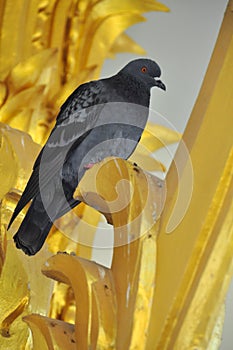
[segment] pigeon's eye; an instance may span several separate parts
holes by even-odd
[[[145,73],[147,72],[147,67],[143,66],[141,69],[142,72]]]

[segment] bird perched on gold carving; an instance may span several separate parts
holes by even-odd
[[[138,143],[148,118],[151,88],[156,87],[165,90],[165,86],[160,79],[161,71],[157,63],[149,59],[136,59],[129,63],[115,75],[108,78],[86,83],[78,87],[68,98],[62,106],[56,120],[56,123],[46,143],[35,162],[31,176],[11,218],[8,228],[25,205],[31,200],[31,204],[14,238],[17,248],[22,249],[27,255],[34,255],[40,250],[49,232],[54,221],[79,204],[73,197],[74,192],[84,172],[95,163],[109,156],[119,157],[126,159],[131,155]]]

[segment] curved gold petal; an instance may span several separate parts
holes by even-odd
[[[92,14],[96,17],[103,17],[126,12],[130,13],[144,13],[150,11],[169,11],[168,7],[154,0],[149,0],[143,1],[139,0],[135,0],[133,4],[132,4],[131,0],[126,0],[119,5],[119,1],[115,0],[102,0],[95,2],[94,0],[92,3],[92,7],[88,7],[94,10]],[[86,4],[88,4],[88,1],[86,1]]]
[[[2,272],[3,266],[5,262],[6,255],[7,241],[6,233],[5,233],[3,228],[1,225],[0,232],[0,277]],[[0,216],[1,214],[1,206],[0,208]]]
[[[35,108],[35,106],[38,106],[38,98],[40,102],[42,99],[42,95],[44,90],[44,86],[34,86],[32,87],[27,89],[20,92],[16,95],[9,99],[2,107],[0,111],[0,117],[2,122],[5,123],[10,122],[12,118],[16,117],[19,112],[26,109],[27,108]],[[20,130],[20,126],[19,124],[19,128]]]
[[[98,66],[100,69],[102,65],[107,54],[111,48],[113,43],[119,35],[131,25],[132,25],[145,20],[140,14],[134,14],[123,13],[119,14],[115,14],[114,16],[109,16],[105,18],[100,18],[90,25],[88,32],[89,37],[91,38],[87,45],[86,43],[81,41],[81,45],[86,45],[83,47],[84,55],[79,55],[80,67],[81,69],[84,65],[84,62],[87,62],[87,65],[92,65],[96,63],[96,59],[98,56]],[[106,28],[109,30],[106,33]]]
[[[146,53],[147,52],[132,39],[127,35],[127,34],[123,33],[117,37],[110,49],[109,54],[108,52],[108,57],[113,58],[115,57],[115,54],[125,52],[130,52],[135,53],[141,55],[145,55]]]
[[[24,108],[23,110],[19,109],[14,115],[14,117],[12,113],[12,117],[9,123],[7,124],[9,125],[14,129],[19,129],[24,131],[25,132],[29,132],[33,113],[33,109],[28,108]]]
[[[36,2],[35,3],[36,12],[34,21],[33,34],[31,39],[32,41],[32,48],[33,52],[38,52],[46,48],[50,47],[51,33],[51,28],[53,21],[53,16],[56,9],[57,1],[55,0],[32,0]],[[34,15],[34,12],[31,5],[32,14]],[[59,27],[58,32],[63,28]]]
[[[98,164],[86,172],[77,189],[76,195],[82,197],[84,201],[100,210],[114,226],[114,252],[112,266],[112,272],[117,302],[117,349],[134,349],[136,345],[146,340],[146,334],[151,316],[151,309],[147,307],[152,301],[155,289],[156,269],[156,236],[158,228],[155,224],[159,217],[162,210],[165,197],[165,184],[157,178],[143,173],[140,168],[121,159],[109,158]]]
[[[50,43],[51,47],[55,47],[59,48],[57,59],[57,64],[58,70],[60,77],[62,83],[63,80],[63,83],[67,81],[66,74],[66,63],[68,58],[67,51],[67,46],[69,46],[69,41],[66,42],[66,36],[68,35],[70,24],[70,22],[74,20],[74,15],[73,17],[72,9],[75,5],[75,1],[71,0],[61,0],[56,2],[51,16],[50,39]],[[76,29],[79,30],[79,28]]]
[[[208,346],[207,350],[217,350],[221,348],[222,339],[222,335],[225,318],[226,311],[226,307],[225,302],[220,309],[219,315],[218,316],[216,320],[215,326],[214,326],[213,330]]]
[[[136,149],[129,159],[131,162],[135,163],[144,170],[147,171],[160,171],[165,172],[166,170],[165,166],[154,158],[152,152],[147,149],[143,146],[143,143],[139,143]]]
[[[77,245],[76,253],[78,256],[87,258],[91,259],[92,255],[92,249],[94,241],[96,231],[98,224],[100,220],[100,213],[96,210],[90,207],[91,206],[84,205],[84,209],[81,217],[79,222],[76,226],[73,233],[75,239],[78,244]]]
[[[40,146],[33,142],[29,135],[16,129],[14,129],[0,122],[1,147],[0,149],[1,155],[0,160],[1,166],[0,168],[3,173],[0,174],[2,180],[1,187],[1,199],[8,192],[14,188],[21,191],[23,190],[31,173],[33,164],[36,157],[40,150]]]
[[[141,138],[140,143],[149,151],[153,152],[167,145],[180,141],[182,134],[176,131],[161,125],[156,124],[149,122],[148,122],[144,131]]]
[[[0,344],[3,349],[7,349],[17,350],[19,345],[25,346],[29,335],[27,327],[22,321],[22,315],[25,315],[28,311],[29,296],[28,281],[28,277],[22,263],[19,258],[13,245],[7,245],[7,252],[5,261],[0,280],[0,297],[1,301],[0,306]],[[10,293],[9,290],[9,285],[10,287]]]
[[[49,245],[50,250],[54,253],[58,251],[65,251],[69,253],[74,252],[80,256],[91,259],[92,253],[92,248],[96,230],[100,219],[100,213],[92,208],[82,203],[71,212],[66,214],[65,216],[58,221],[57,228],[54,228],[48,238],[47,242]],[[59,228],[61,229],[59,232]]]
[[[116,334],[116,318],[115,299],[110,270],[90,261],[72,255],[64,254],[58,254],[49,259],[44,266],[42,271],[46,276],[70,285],[74,292],[77,310],[76,313],[75,339],[77,343],[77,349],[86,350],[90,347],[95,348],[96,344],[100,344],[102,349],[109,349],[109,343],[114,347]]]
[[[0,165],[1,163],[0,170],[0,177],[2,181],[0,189],[0,198],[2,199],[7,192],[15,185],[17,179],[18,165],[17,159],[15,157],[14,151],[9,141],[5,135],[5,128],[1,123],[0,125]]]
[[[70,324],[63,321],[56,320],[43,316],[36,314],[32,314],[24,317],[23,319],[30,327],[32,331],[33,337],[33,350],[46,349],[50,350],[59,349],[76,350],[77,346],[74,333],[74,326]]]
[[[155,216],[158,218],[161,212],[163,203],[161,196],[164,190],[164,186],[163,181],[154,176],[145,173],[136,165],[119,158],[109,157],[94,166],[86,172],[74,194],[75,197],[80,198],[86,203],[92,206],[108,216],[119,218],[119,224],[117,224],[117,220],[115,220],[115,228],[119,226],[128,224],[128,216],[130,212],[137,219],[134,223],[140,224],[142,219],[141,210],[143,207],[143,213],[146,213],[148,208],[155,206],[156,216],[154,212],[154,218],[150,216],[150,221],[142,224],[150,226],[154,224]],[[130,211],[133,206],[134,201],[140,194],[140,201],[138,204],[136,212]],[[157,190],[159,192],[158,203],[156,199]],[[155,200],[153,205],[154,198]]]
[[[21,90],[29,88],[35,85],[39,79],[41,75],[43,70],[50,68],[55,63],[55,59],[57,51],[56,49],[51,49],[51,48],[42,51],[19,63],[12,69],[6,81],[7,81],[8,87],[11,93],[14,94]],[[44,81],[40,81],[40,85],[42,85]]]
[[[58,282],[55,282],[54,285],[52,297],[50,303],[50,308],[49,317],[53,318],[54,319],[59,319],[63,321],[67,322],[71,324],[75,324],[76,306],[74,294],[73,289],[69,285]]]
[[[22,58],[22,48],[21,44],[24,40],[24,36],[23,25],[25,16],[24,9],[21,2],[10,0],[1,2],[2,6],[1,19],[1,48],[0,63],[1,71],[8,71],[19,62]],[[18,35],[12,35],[12,28],[14,28],[14,32]]]
[[[6,99],[7,95],[7,87],[5,83],[0,81],[0,107],[2,106]]]

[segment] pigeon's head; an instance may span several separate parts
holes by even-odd
[[[147,87],[151,88],[155,86],[156,86],[166,91],[166,87],[163,82],[159,79],[158,79],[161,75],[161,70],[157,63],[152,60],[148,59],[137,59],[128,63],[120,72],[121,73],[125,74],[130,75],[146,84]]]

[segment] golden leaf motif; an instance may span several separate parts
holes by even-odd
[[[32,56],[28,59],[17,64],[11,71],[6,81],[11,94],[15,94],[21,90],[23,90],[32,87],[37,84],[40,78],[40,85],[45,85],[46,81],[41,79],[42,72],[45,70],[51,69],[54,64],[55,59],[57,51],[56,49],[46,49]]]
[[[180,140],[182,135],[178,132],[164,126],[148,122],[146,126],[146,128],[142,135],[141,141],[142,145],[148,149],[149,151],[153,152],[163,147],[165,147],[170,144],[181,141]]]
[[[48,318],[44,316],[36,314],[32,314],[24,317],[24,321],[29,325],[32,331],[33,337],[33,350],[48,349],[58,349],[75,350],[77,349],[74,334],[74,326],[65,322]]]
[[[19,344],[25,347],[29,335],[28,330],[21,318],[24,315],[28,312],[29,296],[28,283],[28,278],[22,263],[18,257],[14,247],[8,243],[6,258],[0,280],[0,296],[1,300],[0,307],[0,312],[1,316],[0,323],[0,344],[3,349],[10,349],[14,350],[18,349]],[[10,294],[9,291],[9,285],[10,287]]]
[[[7,94],[7,88],[5,83],[0,81],[0,107],[2,106],[5,101]]]
[[[31,138],[28,134],[12,128],[5,124],[0,123],[0,157],[1,161],[0,174],[1,179],[4,179],[1,184],[0,199],[6,194],[14,188],[19,191],[23,191],[32,170],[32,167],[35,159],[40,150],[40,146],[33,142]]]
[[[145,170],[150,171],[160,171],[165,172],[166,170],[165,166],[161,162],[157,161],[152,153],[161,148],[174,143],[179,142],[181,138],[181,134],[176,131],[160,125],[148,122],[144,131],[141,138],[140,142],[137,147],[135,151],[129,159],[137,164]]]
[[[44,143],[52,127],[60,105],[77,86],[86,81],[97,78],[105,58],[114,53],[126,51],[143,54],[143,50],[123,33],[131,25],[143,20],[141,13],[148,11],[168,11],[167,7],[153,0],[143,2],[139,0],[133,3],[129,0],[123,2],[107,0],[101,1],[87,0],[83,1],[61,0],[57,2],[35,0],[28,5],[28,12],[26,18],[23,9],[22,3],[18,2],[14,4],[9,0],[1,5],[0,10],[2,14],[0,25],[2,30],[1,44],[2,52],[0,59],[0,120],[29,133],[35,142]],[[12,27],[17,34],[12,36]],[[24,23],[23,28],[19,27],[19,23]],[[21,113],[25,113],[25,118]]]
[[[113,58],[114,58],[117,53],[129,52],[136,53],[141,55],[145,55],[146,53],[144,49],[140,47],[137,43],[126,34],[124,33],[122,33],[122,34],[118,36],[112,45],[108,53],[108,57]]]

